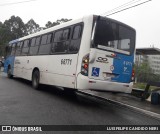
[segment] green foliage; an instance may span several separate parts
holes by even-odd
[[[146,85],[146,83],[134,83],[134,88],[145,89]]]
[[[21,18],[20,17],[10,16],[12,17],[8,20],[6,20],[3,24],[1,21],[0,26],[0,55],[4,55],[4,49],[5,51],[4,47],[8,42],[17,38],[21,37],[25,35],[25,26]]]
[[[51,21],[48,21],[46,25],[45,24],[46,28],[49,28],[53,26],[51,25],[53,25]]]
[[[45,24],[46,28],[49,28],[60,24],[68,21],[71,21],[71,19],[67,19],[61,18],[63,19],[57,20],[57,21],[52,23],[51,21],[48,21],[46,25]]]
[[[137,82],[142,82],[147,83],[149,81],[159,81],[160,79],[160,75],[154,74],[154,73],[150,67],[148,62],[146,62],[142,63],[142,64],[138,66],[136,64],[135,69],[135,77],[137,78]]]
[[[38,24],[32,19],[30,19],[25,25],[26,31],[26,35],[28,35],[34,33],[35,33],[42,30],[42,28],[38,25],[40,24]]]
[[[24,36],[26,31],[25,25],[21,18],[19,17],[11,16],[11,18],[10,19],[5,21],[3,25],[4,25],[5,28],[9,31],[11,35],[10,35],[12,40],[13,39],[19,38]]]

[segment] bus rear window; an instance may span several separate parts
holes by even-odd
[[[130,54],[134,51],[135,35],[135,31],[130,28],[126,26],[123,26],[117,23],[107,20],[98,20],[97,23],[94,38],[94,45],[96,48],[119,52],[119,53]]]

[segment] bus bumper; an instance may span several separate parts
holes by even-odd
[[[79,74],[77,78],[77,89],[84,90],[98,90],[117,92],[131,93],[132,91],[133,86],[133,82],[127,83],[121,83],[109,81],[105,81],[99,80],[91,79],[86,76]]]

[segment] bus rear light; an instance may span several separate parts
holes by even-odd
[[[89,83],[96,83],[96,81],[89,81]]]
[[[89,54],[87,54],[87,55],[83,57],[82,61],[81,70],[81,74],[87,76],[88,76],[88,72],[89,64]]]
[[[117,55],[115,54],[111,54],[112,57],[117,57]]]
[[[88,63],[88,59],[86,59],[85,58],[84,63]]]
[[[84,67],[86,69],[88,69],[88,64],[84,64],[83,68]]]
[[[133,81],[135,77],[135,72],[133,68],[132,70],[132,79],[131,77],[132,81]]]

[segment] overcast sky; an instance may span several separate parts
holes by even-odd
[[[110,10],[130,1],[132,0],[37,0],[30,2],[5,6],[2,4],[18,2],[26,1],[28,0],[0,0],[0,21],[4,22],[7,18],[8,20],[12,15],[19,16],[25,23],[32,18],[41,26],[44,27],[48,20],[52,22],[62,18],[73,19],[80,18],[86,15],[93,14],[101,15]],[[152,0],[152,1],[134,8],[109,16],[108,17],[118,20],[127,24],[131,26],[136,29],[137,34],[136,45],[137,48],[154,46],[160,48],[160,14],[159,16],[160,10],[160,0]],[[142,0],[139,2],[143,2],[148,0]]]

